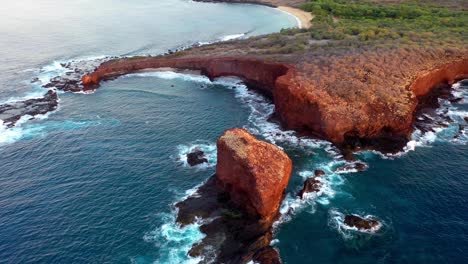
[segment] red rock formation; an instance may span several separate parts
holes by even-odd
[[[269,245],[272,239],[272,225],[277,216],[281,202],[291,174],[292,162],[284,152],[274,145],[258,140],[244,129],[232,129],[224,132],[217,142],[218,156],[216,174],[197,190],[196,194],[177,204],[178,211],[177,222],[183,225],[191,224],[197,219],[211,219],[205,222],[199,229],[207,236],[199,243],[194,245],[188,254],[193,257],[204,256],[206,262],[233,264],[246,263],[252,260],[262,263],[281,263],[278,252]],[[217,256],[212,256],[215,251]]]
[[[219,139],[217,143],[218,155],[218,160],[216,170],[217,184],[230,194],[230,199],[250,215],[261,219],[270,224],[277,215],[286,188],[288,184],[292,168],[292,162],[286,154],[277,147],[271,144],[258,140],[244,129],[232,129],[226,131]]]
[[[292,67],[287,65],[281,64],[271,63],[253,59],[221,58],[213,58],[209,59],[203,58],[177,59],[163,59],[156,57],[150,57],[146,58],[133,58],[113,60],[102,64],[96,71],[82,77],[83,86],[96,85],[102,80],[146,69],[168,67],[182,69],[200,70],[205,75],[210,78],[215,78],[223,76],[236,76],[242,79],[252,86],[264,93],[271,96],[278,76],[284,75]]]
[[[94,72],[82,77],[83,85],[95,85],[105,79],[145,69],[166,67],[199,70],[210,78],[225,76],[236,76],[241,78],[253,88],[273,97],[277,115],[285,128],[307,133],[329,140],[338,145],[363,146],[374,146],[388,141],[396,149],[405,145],[411,131],[418,102],[417,98],[430,92],[433,87],[442,81],[450,83],[455,80],[468,77],[468,58],[462,57],[449,63],[442,64],[434,62],[434,58],[427,58],[430,71],[426,65],[406,63],[407,74],[402,70],[389,79],[394,83],[391,89],[386,89],[382,80],[387,72],[381,71],[372,65],[367,65],[363,61],[366,56],[375,60],[374,53],[327,59],[327,63],[333,63],[328,68],[318,69],[303,65],[298,70],[297,65],[274,63],[259,59],[223,57],[213,58],[181,58],[151,57],[118,59],[104,63]],[[356,70],[341,80],[336,80],[336,75],[341,74],[342,64],[359,63],[368,68],[364,71]],[[313,71],[322,71],[325,76]],[[348,89],[342,89],[348,85],[353,85]],[[330,73],[331,69],[338,72]],[[377,60],[373,63],[383,63]],[[408,86],[403,87],[406,81]]]
[[[468,78],[468,59],[462,59],[444,65],[421,74],[417,77],[415,81],[411,84],[410,88],[417,97],[423,96],[429,93],[432,88],[439,84],[444,83],[452,84],[456,80],[464,79]]]

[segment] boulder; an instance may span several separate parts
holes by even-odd
[[[206,157],[205,158],[205,154],[202,150],[198,149],[196,149],[191,152],[187,154],[187,161],[190,166],[195,166],[203,163],[207,163],[208,161]]]
[[[368,165],[362,162],[355,162],[353,163],[347,164],[337,168],[335,171],[339,173],[354,172],[361,172],[367,170],[368,166]]]
[[[312,177],[307,179],[304,183],[303,189],[300,191],[299,191],[298,195],[301,199],[305,198],[303,197],[305,193],[318,192],[319,192],[321,187],[322,187],[322,183],[317,179],[319,178],[317,175],[316,177]]]
[[[370,219],[359,217],[361,216],[353,215],[346,215],[345,218],[344,222],[347,226],[352,227],[354,227],[360,230],[370,231],[374,228],[379,226],[381,224],[376,219],[368,218]]]

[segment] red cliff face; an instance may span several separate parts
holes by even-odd
[[[270,224],[277,215],[286,188],[289,181],[292,168],[292,162],[286,154],[277,147],[271,144],[258,140],[244,129],[232,129],[226,131],[219,139],[217,143],[218,153],[218,160],[216,170],[217,183],[221,188],[229,193],[232,201],[240,207],[247,211],[249,215],[259,218]]]
[[[436,68],[420,74],[416,79],[411,85],[410,88],[416,96],[420,97],[425,95],[430,92],[431,88],[432,88],[441,83],[447,83],[452,84],[456,80],[468,78],[468,59],[461,59],[456,61],[455,61]]]
[[[82,77],[82,82],[84,86],[98,84],[102,80],[146,69],[167,67],[181,69],[200,70],[202,73],[210,78],[215,78],[223,76],[236,76],[242,79],[252,86],[271,97],[276,80],[279,76],[284,75],[289,70],[290,66],[286,65],[264,62],[259,60],[251,59],[221,58],[214,58],[210,59],[204,58],[176,59],[170,59],[150,58],[134,58],[113,60],[102,64],[96,71]]]
[[[439,62],[435,56],[423,58],[424,54],[402,54],[399,59],[392,59],[393,53],[375,55],[371,53],[329,58],[324,61],[312,61],[306,64],[296,65],[269,62],[257,59],[237,58],[166,58],[154,57],[118,59],[104,63],[94,72],[83,77],[82,82],[85,86],[98,84],[101,80],[145,69],[166,67],[199,70],[210,78],[225,76],[238,76],[254,88],[273,98],[277,115],[285,128],[303,132],[327,139],[338,145],[362,146],[379,144],[381,139],[390,141],[394,140],[404,145],[411,131],[415,113],[418,103],[417,98],[430,92],[435,85],[442,82],[451,82],[455,80],[468,77],[468,58],[462,56],[453,60],[444,59],[445,63]],[[380,67],[383,61],[388,65],[388,69]],[[406,58],[402,64],[397,62],[401,58]],[[346,65],[354,65],[351,71]]]

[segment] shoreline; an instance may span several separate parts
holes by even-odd
[[[298,23],[298,28],[302,29],[303,28],[307,29],[311,27],[312,25],[311,21],[314,17],[311,13],[303,11],[303,10],[296,8],[285,6],[278,6],[277,9],[294,17],[295,17]]]

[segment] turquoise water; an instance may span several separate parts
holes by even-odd
[[[405,153],[395,157],[382,156],[375,153],[362,153],[357,157],[368,164],[369,170],[359,173],[337,173],[333,169],[347,163],[333,146],[325,141],[297,138],[292,131],[281,131],[277,124],[267,121],[275,107],[267,99],[248,90],[236,79],[220,79],[213,83],[204,77],[163,72],[128,75],[105,83],[93,94],[61,93],[59,110],[39,120],[30,121],[8,130],[0,127],[0,262],[11,263],[197,263],[185,255],[191,244],[203,238],[196,223],[183,229],[175,225],[173,204],[194,192],[197,186],[213,174],[216,160],[215,141],[224,130],[233,127],[245,127],[253,133],[282,147],[294,159],[294,172],[282,210],[285,214],[277,224],[274,243],[287,263],[466,263],[468,259],[468,228],[467,184],[464,178],[468,174],[467,140],[464,118],[467,114],[466,87],[457,87],[456,94],[466,99],[455,105],[443,100],[442,106],[456,122],[445,128],[437,127],[433,133],[423,135],[415,134]],[[107,55],[132,55],[163,52],[169,49],[194,43],[215,41],[249,32],[246,36],[277,31],[281,28],[294,26],[295,20],[282,12],[264,7],[245,5],[202,4],[179,0],[147,1],[76,1],[68,4],[57,0],[21,1],[5,5],[9,8],[0,10],[0,32],[5,38],[0,43],[0,101],[39,95],[44,91],[29,82],[34,78],[48,79],[63,70],[59,63],[78,58],[85,59]],[[364,233],[348,229],[342,223],[343,214],[374,215],[384,223],[376,233]],[[322,192],[303,201],[294,196],[315,168],[327,171]],[[202,148],[208,154],[209,164],[190,169],[182,157],[194,147]]]

